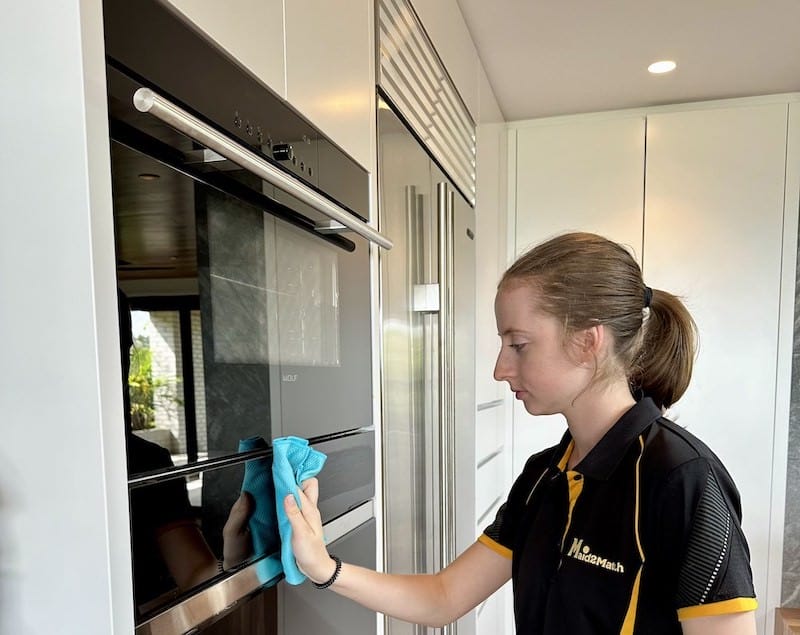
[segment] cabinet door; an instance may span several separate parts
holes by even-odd
[[[499,349],[499,345],[494,310],[494,301],[497,284],[506,264],[507,253],[506,242],[507,227],[506,222],[505,190],[507,177],[505,159],[507,151],[505,124],[484,124],[477,127],[477,170],[476,235],[475,239],[479,265],[476,270],[476,400],[479,405],[489,403],[508,395],[508,385],[496,382],[493,378],[493,371]]]
[[[279,585],[279,633],[286,635],[375,635],[377,628],[377,617],[375,613],[334,592],[317,590],[308,581],[298,586],[291,586],[284,582]],[[372,569],[376,567],[376,521],[371,519],[329,545],[329,551],[338,556],[345,562]]]
[[[745,532],[749,541],[757,593],[765,599],[769,539],[770,505],[781,268],[787,107],[779,104],[724,109],[659,114],[648,117],[644,253],[645,283],[683,296],[699,328],[700,344],[694,375],[687,393],[669,413],[681,425],[704,440],[723,459],[741,491]]]
[[[189,21],[208,37],[217,43],[239,62],[280,96],[286,98],[284,55],[283,0],[236,0],[227,4],[213,0],[166,0],[172,5]]]
[[[516,180],[516,254],[554,235],[573,230],[595,232],[630,246],[639,258],[641,252],[644,166],[645,119],[638,116],[629,118],[572,120],[568,123],[538,124],[517,130],[516,166],[513,173]],[[519,473],[529,455],[558,442],[567,425],[561,415],[531,417],[518,402],[514,411],[514,474]]]
[[[351,0],[347,2],[331,2],[323,0],[310,0],[302,2],[286,2],[286,62],[287,100],[365,168],[372,171],[374,160],[375,133],[374,96],[373,4],[371,0]]]

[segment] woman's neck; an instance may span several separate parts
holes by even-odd
[[[567,465],[568,469],[573,469],[594,447],[606,433],[635,403],[626,381],[620,381],[600,387],[591,387],[579,396],[565,415],[571,435],[574,441],[574,447]]]

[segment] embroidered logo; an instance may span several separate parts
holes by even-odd
[[[585,545],[583,539],[574,538],[571,546],[566,556],[588,563],[587,564],[603,568],[616,573],[624,573],[624,567],[622,563],[609,560],[596,554],[592,553],[591,548],[587,545]]]

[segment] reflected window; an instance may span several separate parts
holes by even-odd
[[[175,466],[208,458],[207,445],[202,338],[200,311],[193,307],[197,302],[196,298],[179,297],[175,298],[131,298],[131,310],[133,343],[130,353],[131,361],[129,383],[131,402],[131,422],[133,433],[168,450]],[[159,308],[173,304],[178,308]]]

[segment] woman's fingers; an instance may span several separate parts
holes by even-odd
[[[301,485],[302,490],[310,500],[314,506],[317,506],[319,493],[319,484],[317,478],[311,477],[313,478],[306,479]]]
[[[307,522],[301,509],[298,505],[293,494],[288,494],[284,499],[284,509],[289,520],[293,530],[309,528]]]
[[[228,518],[222,530],[223,542],[223,558],[224,568],[228,569],[241,563],[252,553],[252,542],[249,532],[248,521],[254,510],[254,502],[251,495],[247,492],[243,492],[231,508]]]
[[[322,536],[322,527],[321,516],[314,500],[309,497],[306,491],[299,489],[297,493],[299,501],[300,512],[315,534]],[[313,485],[308,489],[312,489],[312,494],[316,491],[316,487]]]
[[[251,495],[247,492],[242,492],[231,508],[226,522],[223,529],[223,538],[228,538],[232,536],[246,532],[248,527],[248,521],[254,510],[254,502]]]
[[[325,580],[326,567],[330,565],[330,559],[327,554],[322,536],[322,530],[318,511],[306,494],[301,490],[297,492],[300,500],[300,508],[295,501],[295,497],[291,493],[284,498],[284,508],[292,528],[292,548],[297,564],[301,571],[316,581]]]

